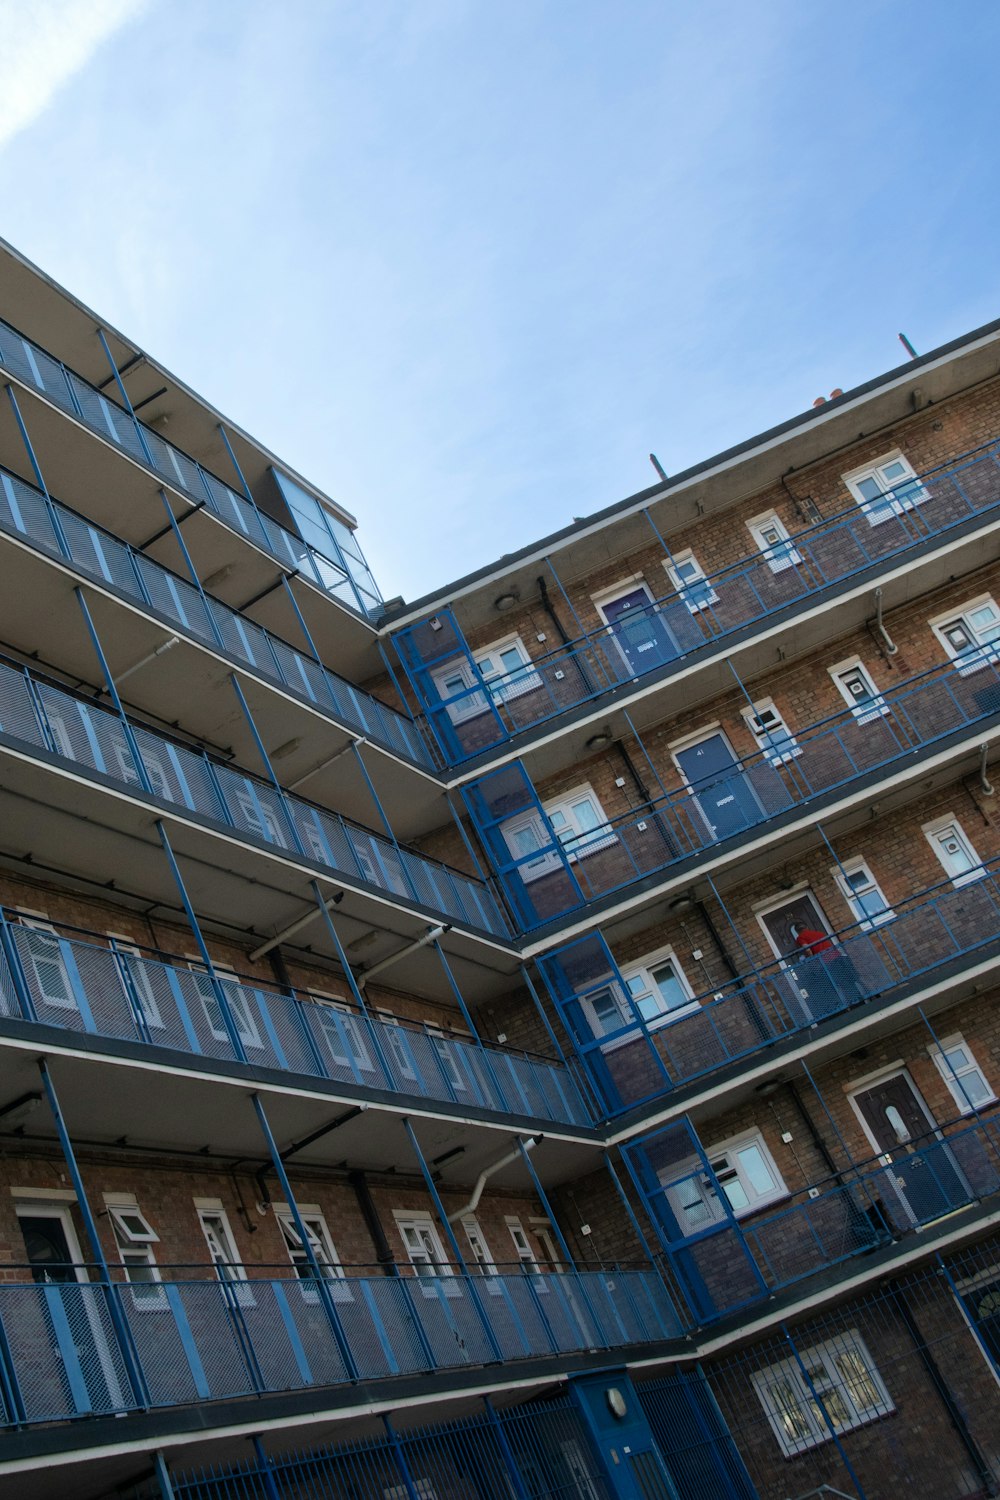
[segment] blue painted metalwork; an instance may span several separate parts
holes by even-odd
[[[364,606],[351,570],[336,546],[336,558],[327,556],[259,510],[251,498],[236,493],[227,484],[70,369],[25,338],[5,322],[0,322],[0,362],[14,377],[112,443],[186,497],[206,506],[225,525],[277,559],[285,569],[300,573],[323,591],[363,617],[381,612],[382,600],[373,595],[373,608]],[[344,599],[345,586],[355,602]]]
[[[803,809],[832,802],[859,780],[915,763],[915,752],[940,745],[974,727],[995,721],[1000,710],[1000,672],[986,648],[974,647],[958,658],[913,676],[859,708],[855,705],[796,731],[796,756],[781,755],[768,748],[734,761],[724,777],[713,774],[581,834],[558,837],[523,766],[516,761],[463,787],[467,808],[489,851],[523,931],[535,931],[637,882],[690,864],[706,853],[743,848],[747,833]]]
[[[506,919],[491,892],[472,878],[389,841],[338,814],[266,784],[231,765],[214,762],[208,755],[129,720],[142,762],[158,800],[170,802],[234,831],[239,837],[287,851],[291,849],[293,824],[310,852],[302,858],[407,900],[413,900],[400,861],[404,861],[409,877],[420,881],[429,907],[439,912],[449,924],[457,922],[505,939],[510,935]],[[134,792],[143,778],[115,714],[36,677],[22,667],[0,663],[0,731],[51,750],[84,771],[99,770]],[[66,732],[56,737],[48,720],[54,708],[88,739],[86,748]],[[316,828],[323,830],[322,844],[309,835]],[[114,760],[104,749],[114,749]]]
[[[504,1114],[515,1112],[518,1099],[526,1101],[525,1115],[539,1122],[554,1121],[587,1127],[593,1122],[585,1101],[562,1063],[490,1044],[441,1035],[428,1026],[402,1019],[397,1026],[373,1017],[363,1007],[336,1009],[299,992],[230,977],[221,980],[230,1014],[238,1013],[241,1049],[252,1066],[288,1071],[301,1079],[320,1078],[369,1091],[389,1092],[414,1101],[446,1099]],[[207,997],[208,976],[148,953],[119,951],[110,939],[60,928],[55,937],[9,921],[0,908],[0,1016],[14,1016],[75,1032],[82,1031],[192,1054],[210,1068],[213,1059],[239,1060],[229,1033],[220,1026],[213,988]],[[57,945],[58,958],[70,982],[73,1000],[47,994],[33,962],[33,944]],[[401,1066],[400,1042],[405,1039],[406,1069]],[[483,1068],[484,1052],[490,1056],[490,1069]]]
[[[5,388],[23,444],[25,448],[43,500],[58,552],[66,559],[71,556],[59,516],[45,482],[40,465],[25,424],[13,387],[7,383]]]
[[[160,489],[175,537],[193,578],[190,582],[10,472],[0,468],[0,528],[45,553],[52,553],[71,563],[76,570],[166,618],[172,628],[237,660],[240,666],[285,689],[374,743],[424,768],[433,770],[439,759],[432,752],[420,728],[412,719],[338,676],[321,663],[306,631],[312,655],[308,656],[203,590],[165,492]],[[289,589],[290,600],[305,630],[297,601]]]
[[[1000,937],[1000,859],[984,863],[980,877],[956,889],[947,878],[898,904],[891,916],[878,924],[860,921],[836,932],[837,953],[832,964],[799,952],[756,968],[695,997],[689,1004],[650,1023],[636,1012],[620,969],[600,932],[593,933],[535,959],[600,1102],[596,1114],[611,1117],[760,1053],[879,996],[888,996],[963,958],[971,962]],[[599,1019],[597,1008],[610,995],[620,1019],[617,1024]]]

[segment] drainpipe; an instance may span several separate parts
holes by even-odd
[[[348,1173],[347,1181],[356,1196],[362,1217],[374,1244],[377,1262],[386,1275],[397,1275],[396,1258],[389,1243],[372,1197],[366,1173],[360,1170],[355,1170]]]
[[[427,930],[421,937],[409,943],[400,949],[377,962],[357,976],[357,984],[363,990],[369,980],[386,968],[412,953],[434,943],[450,930],[450,924],[441,924]]]
[[[117,675],[116,681],[119,684],[138,671],[178,645],[180,639],[176,636],[171,636],[154,650]]]
[[[884,624],[883,617],[883,596],[882,587],[875,589],[876,614],[874,626],[876,632],[882,642],[889,657],[896,655],[898,651],[898,647],[892,640]]]
[[[544,576],[540,576],[536,580],[543,609],[550,619],[556,630],[562,645],[567,647],[571,646],[571,638],[566,631],[551,601]],[[578,656],[574,655],[570,659],[578,672],[584,686],[590,694],[595,693],[595,687],[585,666]]]
[[[988,758],[990,746],[985,743],[980,746],[979,779],[980,786],[985,796],[992,796],[995,790],[987,775]]]
[[[522,1153],[520,1144],[484,1168],[477,1178],[468,1202],[447,1216],[449,1223],[454,1223],[477,1208],[488,1179],[501,1169],[521,1159]],[[542,1137],[529,1137],[524,1143],[524,1152],[531,1151]]]

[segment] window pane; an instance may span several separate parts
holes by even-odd
[[[771,1173],[757,1145],[750,1145],[739,1150],[737,1154],[742,1171],[757,1195],[763,1195],[771,1192],[776,1187]]]
[[[688,1003],[688,997],[674,971],[672,965],[664,964],[653,971],[653,978],[664,1008],[669,1010]]]

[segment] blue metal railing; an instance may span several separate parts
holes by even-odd
[[[346,1275],[321,1282],[289,1276],[240,1280],[182,1279],[106,1285],[74,1282],[0,1284],[0,1420],[11,1426],[380,1379],[395,1375],[488,1364],[662,1340],[680,1332],[677,1316],[657,1271],[620,1269],[609,1271],[568,1270],[560,1274]],[[134,1390],[114,1332],[110,1304],[116,1298],[146,1391]]]
[[[248,1063],[351,1086],[582,1126],[590,1126],[592,1116],[571,1074],[559,1062],[493,1045],[479,1045],[403,1019],[389,1023],[367,1015],[344,1002],[332,1004],[309,994],[221,974],[215,986],[204,971],[73,929],[43,930],[19,924],[0,909],[0,1016],[37,1021],[73,1032],[140,1042],[152,1047],[182,1051],[207,1060],[239,1061],[230,1037],[237,1034]]]
[[[510,772],[495,772],[465,790],[468,805],[489,847],[523,931],[529,932],[644,878],[666,871],[799,808],[873,773],[913,764],[914,754],[964,729],[995,719],[1000,709],[1000,679],[994,647],[978,647],[956,660],[936,667],[793,734],[793,738],[737,760],[727,770],[651,801],[642,809],[561,844],[550,824],[545,831],[549,843],[515,857],[503,831],[520,810],[507,796]],[[538,812],[539,827],[548,821]]]
[[[780,1208],[736,1219],[726,1200],[724,1189],[702,1163],[675,1173],[660,1170],[651,1189],[650,1167],[646,1167],[647,1199],[679,1284],[688,1300],[694,1324],[705,1324],[750,1305],[840,1263],[892,1243],[952,1213],[1000,1191],[1000,1116],[987,1116],[972,1121],[950,1122],[883,1155],[854,1163],[836,1175],[791,1194]],[[682,1203],[705,1202],[714,1222],[685,1234]],[[636,1150],[656,1153],[649,1137]]]
[[[6,323],[0,320],[0,363],[20,380],[157,474],[160,478],[212,512],[224,524],[274,557],[287,570],[300,573],[356,613],[369,617],[381,613],[382,600],[360,585],[342,554],[336,558],[321,553],[258,509],[254,502],[236,491],[88,382]]]
[[[133,722],[131,732],[141,766],[118,715],[71,695],[22,668],[0,663],[0,732],[72,762],[86,772],[99,772],[144,798],[144,777],[159,800],[208,820],[246,839],[258,842],[441,913],[446,919],[507,939],[507,922],[489,887],[335,814]]]
[[[541,958],[540,967],[592,1084],[609,1118],[754,1056],[833,1017],[964,958],[974,962],[978,953],[1000,939],[1000,859],[986,862],[974,878],[957,887],[947,880],[916,894],[892,912],[845,927],[833,936],[834,948],[816,956],[797,951],[704,992],[677,1010],[642,1025],[632,1006],[627,985],[606,948],[587,938]],[[621,1023],[602,1028],[595,1018],[594,1001],[612,990]],[[588,968],[589,981],[578,982]]]
[[[821,591],[901,556],[932,537],[942,536],[973,518],[994,511],[1000,503],[1000,447],[993,443],[923,474],[863,510],[855,504],[762,553],[632,609],[616,624],[603,626],[506,673],[483,679],[455,627],[432,634],[418,626],[397,633],[401,658],[447,763],[455,766],[528,729],[689,656],[705,646],[721,644],[738,631],[798,605],[812,602]]]
[[[275,681],[315,707],[360,732],[363,736],[427,768],[437,765],[420,729],[409,719],[245,617],[62,504],[50,501],[42,492],[11,473],[0,468],[0,527],[48,553],[69,561],[77,569],[167,617],[182,632],[227,653],[264,678]]]

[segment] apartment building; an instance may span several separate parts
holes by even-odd
[[[1000,553],[1000,324],[976,331],[415,602],[381,600],[350,515],[7,246],[0,253],[0,1284],[0,1495],[383,1500],[786,1500],[787,1496],[994,1495],[1000,1485],[1000,1027],[995,1019],[1000,928]]]

